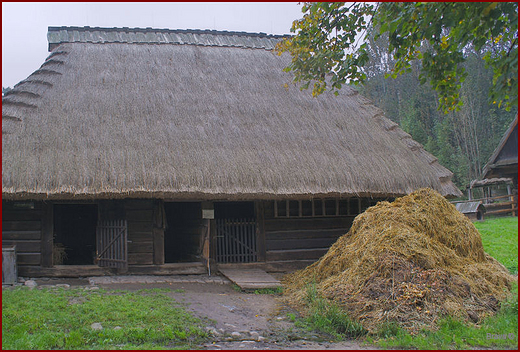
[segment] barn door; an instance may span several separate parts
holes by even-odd
[[[119,268],[125,270],[128,268],[128,257],[127,234],[127,220],[103,220],[98,222],[96,234],[96,240],[97,244],[96,249],[96,261],[100,267],[108,267]]]
[[[257,262],[257,256],[256,223],[254,219],[216,219],[217,231],[217,263],[240,263]]]

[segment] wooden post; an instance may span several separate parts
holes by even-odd
[[[513,197],[512,192],[511,185],[508,184],[507,186],[507,190],[509,198],[509,202],[510,201],[512,202],[511,206],[512,210],[512,216],[516,216],[515,208],[514,195]]]
[[[165,221],[165,217],[164,204],[162,201],[156,201],[154,205],[153,212],[153,228],[152,232],[153,238],[153,263],[156,265],[161,265],[165,263],[164,244]]]
[[[51,203],[44,202],[42,206],[41,233],[41,267],[53,267],[53,245],[54,223],[53,208],[53,204]]]
[[[2,284],[16,285],[18,277],[17,271],[16,249],[16,245],[10,246],[2,247]]]
[[[210,219],[209,222],[210,239],[209,240],[210,245],[209,246],[209,261],[210,267],[212,272],[216,273],[216,261],[217,253],[216,249],[217,245],[217,235],[216,220],[214,219]]]
[[[255,201],[255,209],[257,226],[256,227],[257,249],[257,260],[260,262],[266,262],[266,241],[265,237],[264,218],[264,206],[263,201]]]

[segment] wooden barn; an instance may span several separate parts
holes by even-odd
[[[70,276],[101,275],[119,272],[146,274],[204,273],[208,265],[242,264],[273,270],[302,265],[319,258],[337,238],[348,230],[355,216],[379,200],[403,195],[422,187],[431,187],[447,197],[462,195],[451,181],[452,173],[366,99],[347,86],[338,95],[322,94],[317,98],[293,85],[291,75],[282,71],[291,58],[273,51],[281,36],[252,33],[218,31],[71,27],[48,27],[49,56],[37,71],[21,82],[2,98],[2,245],[16,245],[19,275],[26,276]]]

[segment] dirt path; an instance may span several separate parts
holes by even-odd
[[[187,279],[179,280],[173,279],[168,282],[146,282],[143,278],[120,280],[115,277],[111,283],[95,283],[96,286],[108,289],[134,290],[158,288],[167,288],[171,291],[166,293],[197,316],[203,319],[206,323],[206,328],[212,336],[211,341],[199,347],[206,349],[340,349],[344,350],[353,349],[375,349],[364,345],[357,341],[329,342],[325,336],[305,331],[297,326],[288,318],[287,313],[294,313],[282,303],[280,296],[272,294],[259,294],[238,292],[227,280],[201,283],[200,278],[191,280]],[[39,285],[69,284],[73,286],[92,286],[93,281],[64,279],[60,280],[55,279],[45,280],[36,279]]]

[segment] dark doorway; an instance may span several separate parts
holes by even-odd
[[[54,207],[54,236],[53,259],[54,265],[93,265],[96,249],[96,231],[98,212],[97,205],[89,204],[56,204]]]
[[[167,225],[164,238],[164,247],[165,263],[194,262],[200,261],[202,221],[202,210],[200,202],[176,202],[174,203],[164,203]]]

